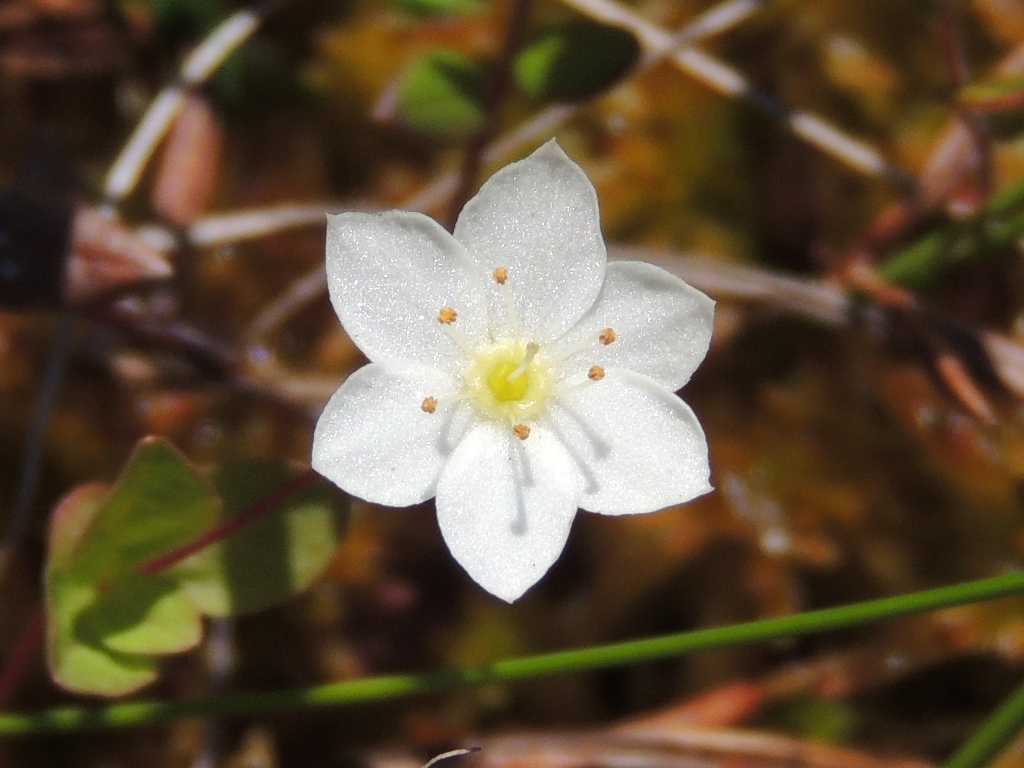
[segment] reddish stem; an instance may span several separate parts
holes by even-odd
[[[138,571],[144,574],[156,574],[178,563],[199,551],[228,537],[271,511],[286,500],[302,491],[313,483],[319,476],[312,468],[307,470],[277,488],[269,494],[232,517],[208,530],[193,540],[177,548],[149,560],[139,566]]]
[[[0,710],[6,709],[19,683],[39,648],[42,644],[45,626],[43,607],[37,607],[29,620],[16,644],[6,659],[0,674]]]

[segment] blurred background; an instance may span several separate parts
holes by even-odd
[[[346,533],[322,580],[282,606],[210,627],[202,650],[169,658],[147,696],[170,699],[286,688],[397,671],[419,671],[798,612],[1019,570],[1024,562],[1024,274],[1018,242],[1024,223],[1024,3],[1015,1],[699,0],[289,0],[270,9],[258,32],[190,97],[133,189],[112,197],[106,175],[153,97],[177,78],[184,55],[241,4],[208,0],[3,0],[0,4],[0,183],[66,213],[79,237],[61,257],[77,269],[21,289],[0,314],[0,524],[8,530],[0,594],[0,653],[9,658],[38,601],[48,512],[75,485],[115,478],[141,436],[164,435],[201,467],[252,457],[308,465],[312,426],[327,396],[364,360],[342,331],[322,289],[323,211],[413,208],[448,222],[489,173],[554,136],[595,182],[609,249],[637,248],[719,300],[712,353],[682,393],[708,431],[715,492],[683,507],[628,519],[578,515],[567,548],[549,574],[514,607],[490,598],[451,561],[430,505],[395,511],[352,500]],[[557,732],[555,763],[600,765],[608,725],[661,708],[683,706],[682,720],[726,732],[770,731],[800,744],[833,743],[876,754],[937,761],[948,755],[1012,689],[1024,662],[1022,600],[1008,599],[848,631],[589,674],[459,690],[432,698],[314,713],[0,743],[0,764],[14,766],[342,766],[357,761],[416,761],[494,733]],[[8,705],[24,711],[76,700],[52,684],[39,653]],[[769,754],[746,756],[738,742],[707,752],[696,765],[781,766]],[[45,429],[32,411],[48,384],[59,385]],[[95,214],[118,215],[89,237],[80,234]],[[38,441],[39,481],[25,476]],[[999,765],[1021,765],[1018,750]]]

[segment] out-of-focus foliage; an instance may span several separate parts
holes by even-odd
[[[206,615],[220,617],[258,611],[291,598],[306,588],[322,575],[344,533],[345,511],[339,507],[336,493],[326,482],[318,482],[280,504],[274,511],[247,525],[223,541],[208,547],[172,569],[191,599]],[[223,504],[220,522],[225,522],[293,479],[296,473],[276,462],[263,460],[227,464],[214,472],[212,478]]]
[[[635,37],[626,30],[606,25],[577,21],[546,29],[527,44],[515,59],[516,80],[526,93],[537,99],[569,102],[582,101],[597,95],[624,76],[636,62],[640,53],[640,47]]]
[[[228,616],[263,609],[299,593],[320,576],[336,549],[343,522],[330,489],[322,483],[307,489],[227,540],[205,548],[185,560],[153,573],[142,569],[147,562],[187,544],[219,522],[224,523],[289,480],[295,473],[271,462],[232,464],[215,473],[213,485],[166,441],[154,437],[141,442],[114,487],[94,483],[78,487],[61,500],[51,520],[46,582],[49,662],[55,680],[72,691],[110,696],[132,692],[156,678],[160,656],[192,649],[202,638],[201,616]]]
[[[979,213],[964,220],[936,227],[895,254],[880,267],[881,274],[890,282],[918,290],[930,288],[945,277],[950,270],[993,255],[1006,252],[1024,233],[1024,180],[1008,186],[990,199]]]
[[[402,119],[408,126],[426,136],[444,142],[466,139],[480,129],[486,118],[485,88],[486,74],[482,67],[467,56],[453,49],[436,48],[427,52],[410,64],[400,77],[398,107]]]
[[[113,489],[100,484],[83,485],[66,495],[51,519],[46,580],[49,661],[55,680],[73,691],[117,695],[135,690],[156,678],[159,655],[187,650],[199,642],[202,633],[199,610],[173,574],[139,574],[136,569],[146,561],[182,545],[209,528],[216,519],[219,503],[212,486],[167,442],[157,439],[141,442]]]

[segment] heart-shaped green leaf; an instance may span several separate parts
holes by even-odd
[[[631,33],[623,29],[588,21],[574,21],[545,29],[520,52],[515,61],[514,71],[517,82],[524,91],[535,98],[563,102],[581,101],[592,97],[609,87],[633,67],[640,53],[639,43]]]
[[[470,58],[455,50],[439,48],[428,52],[412,63],[401,76],[398,88],[399,93],[398,108],[402,121],[412,129],[426,136],[442,141],[458,141],[468,138],[482,127],[486,118],[485,71]]]
[[[344,529],[347,512],[334,488],[322,480],[317,480],[300,492],[290,497],[275,509],[221,542],[205,549],[167,572],[178,576],[194,602],[210,616],[235,615],[262,609],[285,600],[303,590],[320,576],[333,555]],[[223,499],[222,523],[295,478],[296,472],[279,463],[254,460],[229,464],[214,473],[213,480]]]
[[[156,678],[160,656],[192,648],[202,639],[202,615],[222,616],[257,610],[289,598],[318,578],[332,557],[345,522],[338,494],[325,482],[297,477],[296,472],[276,462],[253,461],[230,465],[216,473],[211,482],[167,442],[152,438],[141,441],[114,487],[90,483],[70,492],[58,505],[51,520],[46,581],[48,656],[53,680],[73,691],[111,696],[132,692]],[[179,549],[221,523],[229,524],[241,513],[248,524],[182,561],[152,573],[141,567],[152,559]],[[293,482],[295,492],[261,510],[256,504]]]
[[[192,648],[201,638],[200,614],[174,579],[162,574],[146,575],[136,569],[147,560],[185,544],[210,527],[218,517],[219,501],[211,484],[168,442],[149,437],[140,442],[113,489],[94,483],[75,489],[60,502],[50,522],[50,554],[46,570],[46,601],[49,661],[54,680],[72,690],[112,696],[130,692],[153,680],[158,667],[154,655]]]

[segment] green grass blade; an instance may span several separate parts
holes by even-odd
[[[0,713],[0,735],[27,735],[58,731],[129,727],[184,717],[216,717],[296,711],[395,699],[481,683],[509,682],[523,679],[634,664],[723,647],[829,631],[954,606],[1024,593],[1024,572],[1007,575],[902,595],[783,617],[572,650],[515,658],[477,666],[417,674],[389,675],[278,692],[238,695],[183,702],[141,701],[94,707],[65,707],[33,713]]]

